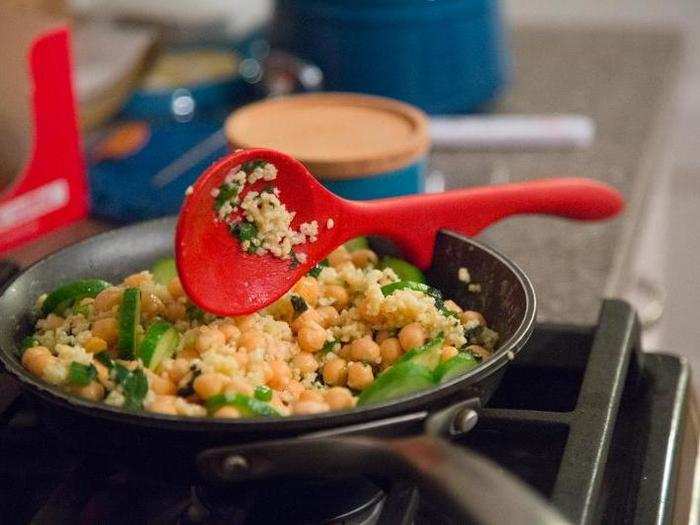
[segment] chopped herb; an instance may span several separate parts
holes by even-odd
[[[440,310],[441,313],[446,317],[450,317],[459,318],[459,315],[455,312],[443,306]]]
[[[195,393],[193,386],[194,381],[202,372],[199,368],[193,370],[189,379],[186,385],[182,387],[177,390],[177,395],[181,397],[189,397]]]
[[[307,310],[308,306],[305,300],[300,296],[295,294],[291,294],[290,299],[295,313],[300,314]]]
[[[77,386],[86,386],[97,376],[97,370],[92,364],[86,365],[74,361],[70,363],[68,371],[68,382]]]
[[[23,338],[21,344],[21,350],[23,351],[29,348],[40,345],[39,344],[39,342],[35,335],[30,335]]]
[[[107,351],[103,351],[98,353],[94,356],[98,361],[104,365],[109,369],[110,369],[115,366],[115,365],[108,352]]]
[[[239,186],[236,184],[225,183],[219,187],[219,192],[215,199],[214,207],[217,211],[221,209],[225,204],[238,196],[239,190]]]
[[[115,363],[111,370],[111,374],[116,383],[120,384],[124,383],[130,374],[130,371],[125,367],[119,363]]]
[[[470,328],[464,328],[464,336],[467,341],[467,345],[472,344],[477,344],[480,342],[480,338],[484,327],[480,325]]]
[[[142,369],[138,368],[130,373],[128,375],[122,383],[123,392],[125,398],[124,407],[135,410],[143,408],[143,401],[149,390],[148,381]]]
[[[264,385],[260,385],[255,388],[254,397],[259,400],[267,402],[272,399],[272,390],[268,387]]]
[[[238,222],[231,225],[231,231],[241,242],[248,241],[252,241],[256,238],[257,232],[257,227],[253,223],[245,221],[246,222]]]
[[[326,341],[323,346],[321,350],[321,354],[325,354],[327,353],[335,350],[336,345],[338,345],[338,341],[334,340],[330,340],[332,341]]]
[[[479,355],[479,354],[466,350],[466,353],[474,358],[479,363],[483,361],[483,356]]]
[[[267,186],[261,190],[261,193],[275,194],[275,188],[271,186]]]
[[[262,168],[268,165],[266,161],[259,159],[255,159],[257,160],[250,161],[243,163],[241,169],[247,173],[251,172],[258,168]]]
[[[73,309],[74,316],[75,315],[81,315],[87,319],[89,316],[90,311],[90,307],[87,303],[83,305],[76,305]]]
[[[329,265],[327,259],[325,259],[321,261],[307,273],[312,277],[317,278],[320,274],[323,268],[324,267],[328,267]]]
[[[296,253],[293,250],[290,255],[291,260],[290,263],[290,269],[295,269],[300,263]]]
[[[204,315],[205,315],[204,311],[197,307],[196,305],[191,304],[186,307],[186,315],[190,321],[195,321],[204,322]]]

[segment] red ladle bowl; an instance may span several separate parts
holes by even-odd
[[[472,237],[490,225],[508,216],[519,214],[547,214],[579,220],[600,220],[615,216],[623,207],[623,199],[618,191],[600,182],[583,178],[560,178],[455,190],[442,193],[399,197],[370,201],[352,201],[340,198],[323,187],[300,162],[285,154],[269,149],[252,149],[235,152],[212,165],[198,180],[184,200],[177,225],[175,247],[178,271],[184,288],[191,300],[206,311],[225,316],[248,314],[270,304],[287,292],[299,279],[337,247],[351,238],[370,234],[384,236],[395,242],[406,258],[423,270],[430,265],[435,237],[439,229],[449,229]],[[291,227],[298,229],[299,224],[316,220],[319,226],[318,241],[297,246],[294,251],[306,254],[306,261],[293,267],[288,260],[250,254],[243,251],[225,223],[216,220],[212,190],[219,187],[228,173],[236,166],[259,158],[275,165],[279,173],[272,184],[280,189],[280,199],[290,211],[297,212]],[[245,187],[242,193],[271,184],[261,181]],[[328,219],[332,219],[334,226],[327,228]]]

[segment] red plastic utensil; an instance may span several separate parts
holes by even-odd
[[[502,218],[518,214],[545,214],[580,220],[599,220],[615,216],[623,207],[623,200],[618,191],[597,181],[580,178],[562,178],[457,190],[436,194],[419,195],[361,202],[342,199],[327,190],[295,159],[276,151],[264,149],[252,149],[234,153],[215,163],[199,179],[183,204],[176,231],[176,260],[183,287],[190,298],[204,310],[220,315],[238,315],[250,313],[270,304],[285,293],[306,273],[340,244],[354,237],[370,234],[384,236],[394,241],[407,259],[423,269],[430,265],[435,237],[439,229],[449,229],[471,237]],[[318,241],[297,246],[295,252],[307,254],[306,262],[293,267],[289,260],[245,253],[225,223],[215,220],[213,189],[218,188],[231,170],[245,162],[258,159],[266,160],[277,166],[278,176],[272,184],[280,189],[280,198],[288,210],[297,212],[291,227],[314,220],[319,224]],[[245,187],[243,194],[250,189],[259,189],[271,183],[260,181]],[[332,219],[334,226],[328,229],[328,219]]]

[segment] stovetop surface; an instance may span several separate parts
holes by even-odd
[[[489,457],[539,491],[574,523],[663,523],[686,511],[679,502],[689,500],[687,483],[679,481],[696,462],[696,449],[684,437],[691,426],[687,365],[676,356],[640,353],[639,332],[634,313],[621,301],[605,301],[597,327],[539,325],[527,349],[509,367],[498,390],[485,408],[479,409],[479,421],[474,429],[454,442],[459,446],[469,447]],[[325,480],[270,480],[223,489],[164,484],[127,471],[106,451],[102,457],[85,457],[68,450],[57,436],[45,434],[32,409],[32,403],[6,375],[0,377],[0,523],[233,523],[383,523],[450,523],[440,511],[439,502],[426,501],[407,481],[388,487],[364,478]]]

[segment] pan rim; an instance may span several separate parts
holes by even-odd
[[[2,338],[10,341],[10,349],[0,346],[0,362],[7,372],[30,394],[37,395],[50,402],[95,418],[104,418],[120,422],[167,429],[195,432],[217,430],[239,430],[241,434],[269,430],[293,432],[304,429],[312,423],[320,425],[313,428],[329,428],[370,421],[418,410],[425,410],[427,405],[465,388],[498,371],[518,354],[534,330],[537,306],[536,292],[528,276],[516,263],[495,249],[482,242],[448,230],[440,230],[439,234],[446,235],[475,247],[500,261],[516,278],[525,296],[525,312],[512,336],[505,341],[490,359],[467,373],[435,387],[387,402],[345,410],[311,415],[293,415],[276,418],[253,418],[229,419],[205,417],[175,416],[146,412],[131,411],[101,402],[89,401],[67,393],[59,387],[34,378],[22,365],[17,356],[17,348],[13,336],[0,334]],[[44,265],[48,265],[54,258],[74,249],[114,237],[118,238],[133,232],[150,228],[170,228],[174,233],[175,217],[166,217],[121,227],[98,234],[60,249],[25,269],[9,283],[0,296],[0,305],[13,285],[26,274]]]

